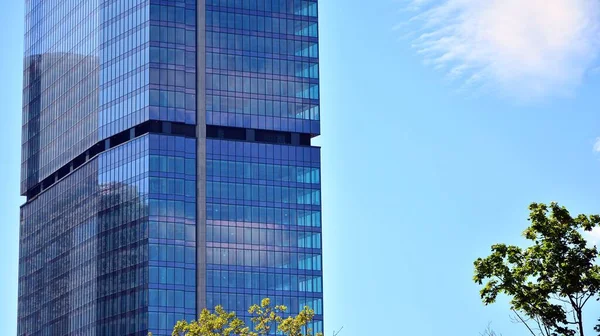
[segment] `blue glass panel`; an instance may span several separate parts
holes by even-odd
[[[245,309],[249,303],[258,303],[262,297],[270,297],[277,304],[287,305],[292,313],[298,313],[305,305],[313,308],[317,314],[312,327],[322,331],[323,312],[320,178],[320,153],[319,148],[251,143],[237,143],[233,141],[208,139],[207,144],[207,182],[206,186],[207,206],[207,254],[207,294],[208,304],[221,304],[245,318],[249,318]]]

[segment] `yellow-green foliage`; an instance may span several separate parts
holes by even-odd
[[[247,327],[241,319],[237,318],[234,312],[228,312],[220,306],[215,307],[214,313],[206,309],[202,311],[198,319],[190,322],[184,321],[178,321],[173,329],[172,336],[251,336],[268,335],[274,327],[284,335],[291,336],[322,336],[322,334],[313,335],[312,331],[306,326],[312,321],[315,314],[309,307],[305,307],[298,315],[284,318],[282,315],[287,311],[287,307],[283,306],[271,306],[271,300],[265,297],[259,305],[254,305],[249,308],[248,312],[253,316],[252,320],[254,328]]]

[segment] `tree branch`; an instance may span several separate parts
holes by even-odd
[[[577,323],[578,327],[579,334],[580,336],[584,336],[583,324],[582,317],[582,311],[581,305],[580,307],[577,301],[576,302],[577,298],[573,299],[572,295],[568,295],[569,301],[570,299],[574,310],[573,312],[575,315],[575,319]]]
[[[568,300],[562,298],[557,295],[553,295],[552,299],[558,301],[562,302],[566,304],[570,304],[572,303]]]
[[[579,308],[579,306],[576,301],[576,299],[573,299],[572,295],[571,296],[570,294],[566,296],[568,297],[573,308],[575,309]]]
[[[582,305],[582,307],[585,306],[586,302],[587,303],[589,299],[593,297],[595,295],[588,294],[587,298],[585,299]]]
[[[513,309],[513,313],[515,314],[522,324],[524,324],[529,331],[533,336],[538,336],[535,333],[523,318],[519,315],[517,311]]]
[[[540,328],[540,331],[546,336],[550,336],[551,334],[551,332],[549,326],[545,323],[542,321],[541,323],[540,320],[541,319],[538,315],[538,317],[534,319]],[[543,329],[542,327],[543,325]]]
[[[485,331],[481,333],[480,332],[480,336],[502,336],[502,334],[497,334],[491,327],[491,323],[489,323]]]

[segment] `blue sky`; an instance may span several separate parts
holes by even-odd
[[[528,203],[558,201],[576,212],[600,213],[600,155],[593,150],[600,133],[600,75],[596,66],[598,7],[590,0],[489,0],[399,1],[321,0],[320,7],[321,22],[322,134],[317,143],[323,147],[323,177],[326,319],[327,333],[344,325],[342,336],[390,334],[399,335],[476,335],[490,323],[505,335],[525,335],[524,330],[510,322],[506,303],[484,308],[478,297],[478,287],[471,282],[473,260],[488,253],[490,245],[497,242],[521,243],[520,233],[526,226]],[[0,97],[3,121],[0,125],[1,154],[0,209],[4,219],[0,229],[0,263],[4,274],[0,278],[0,330],[9,335],[16,333],[16,294],[19,190],[23,1],[0,0]],[[599,309],[586,316],[590,329],[600,314]]]

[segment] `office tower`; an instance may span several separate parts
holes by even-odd
[[[307,304],[318,313],[312,326],[317,332],[323,329],[320,176],[320,149],[310,145],[313,137],[320,135],[317,0],[26,0],[21,194],[27,198],[21,209],[18,335],[90,335],[168,335],[177,319],[193,320],[201,309],[219,304],[247,319],[246,307],[266,296],[296,313]]]

